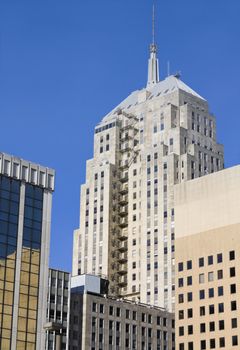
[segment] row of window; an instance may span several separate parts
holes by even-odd
[[[214,263],[214,257],[215,256],[211,255],[206,258],[202,257],[199,258],[198,262],[198,266],[200,267],[204,267],[206,262],[206,260],[208,265],[213,265]],[[223,255],[224,254],[220,253],[215,257],[217,258],[216,261],[218,263],[222,263],[223,261]],[[235,252],[234,250],[229,252],[229,259],[230,261],[235,260]],[[187,270],[191,270],[192,268],[192,260],[190,260],[186,262],[186,268]],[[184,270],[184,264],[183,262],[179,262],[178,265],[178,271],[180,272]]]
[[[108,314],[111,316],[122,317],[122,316],[126,318],[127,319],[131,319],[135,321],[137,321],[138,317],[138,314],[136,310],[131,311],[128,309],[122,309],[119,307],[115,307],[111,305],[108,308]],[[141,322],[152,324],[150,323],[154,323],[154,318],[155,320],[157,325],[167,327],[168,323],[168,319],[165,317],[158,316],[154,317],[153,315],[144,313],[141,313]],[[98,312],[103,315],[106,311],[106,306],[103,304],[98,304],[94,301],[92,304],[92,312]],[[172,324],[172,327],[174,327],[174,324]]]
[[[208,306],[200,306],[199,311],[199,316],[201,317],[206,316],[207,309],[209,315],[213,315],[218,312],[220,315],[220,313],[224,313],[224,303],[218,303],[218,305],[216,305],[212,304],[207,307]],[[186,310],[179,310],[178,313],[178,318],[179,320],[183,320],[185,318],[192,318],[193,316],[193,310],[194,309],[190,308]],[[232,300],[230,305],[231,311],[236,311],[237,309],[237,302],[234,300],[233,302]],[[215,311],[216,308],[216,313]]]
[[[224,291],[223,286],[219,286],[218,288],[217,286],[217,293],[215,293],[215,289],[213,288],[208,288],[208,298],[212,298],[215,296],[222,296],[224,295]],[[230,294],[235,294],[237,289],[236,286],[236,284],[230,284],[229,288],[230,290]],[[200,290],[199,293],[199,299],[201,300],[205,299],[206,295],[205,290]],[[187,296],[187,301],[190,302],[193,300],[193,293],[191,292],[189,292],[185,295]],[[184,303],[184,294],[179,294],[178,298],[178,302],[180,303]]]
[[[208,344],[209,344],[210,349],[212,349],[225,348],[226,344],[225,339],[225,337],[220,337],[219,339],[215,339],[215,338],[210,339]],[[192,342],[188,342],[187,346],[186,344],[186,347],[184,343],[180,343],[179,346],[179,350],[194,350],[194,343]],[[238,346],[238,337],[237,335],[233,335],[231,341],[231,346]],[[201,340],[200,343],[200,350],[206,350],[207,348],[207,341],[205,340]]]

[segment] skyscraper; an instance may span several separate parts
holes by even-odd
[[[52,193],[54,189],[54,170],[5,154],[0,152],[0,336],[0,348],[6,350],[40,350],[44,348],[45,332],[43,328],[46,318],[46,308],[47,294],[49,245],[50,237],[51,209]]]
[[[86,180],[81,189],[80,228],[74,232],[73,266],[73,276],[84,273],[99,274],[108,277],[110,282],[110,294],[130,297],[141,302],[166,307],[169,311],[173,310],[175,285],[174,278],[175,263],[174,252],[174,185],[219,170],[223,168],[223,147],[216,142],[216,119],[209,111],[207,101],[183,82],[178,75],[172,75],[160,81],[157,54],[157,47],[153,39],[150,49],[150,56],[148,66],[148,80],[145,88],[135,91],[102,119],[95,129],[94,142],[94,157],[87,161]]]

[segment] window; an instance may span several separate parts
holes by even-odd
[[[237,318],[233,318],[231,321],[232,327],[233,328],[237,328]]]
[[[193,333],[193,327],[194,326],[190,325],[188,327],[188,335],[192,335]]]
[[[205,290],[200,290],[199,293],[199,299],[202,300],[200,299],[205,299]]]
[[[202,257],[200,258],[199,259],[199,267],[203,267],[204,265],[204,258]]]
[[[179,294],[179,303],[183,303],[184,301],[184,295],[183,294]]]
[[[179,272],[183,271],[183,264],[181,261],[178,265],[178,270]]]
[[[192,318],[193,316],[193,309],[189,309],[187,310],[188,318]]]
[[[204,274],[202,273],[203,274],[199,274],[199,282],[200,284],[204,283]]]
[[[235,251],[230,251],[229,254],[229,260],[235,260]]]
[[[213,272],[209,272],[208,275],[208,282],[212,282],[214,279],[214,273]]]
[[[200,346],[200,350],[206,350],[206,341],[205,340],[201,340]]]
[[[102,304],[100,304],[99,312],[102,313],[104,313],[104,305]]]
[[[236,284],[231,284],[230,287],[230,292],[231,294],[235,294],[236,292]]]
[[[205,323],[201,323],[200,326],[200,333],[205,333],[206,331],[206,327]]]
[[[190,260],[188,261],[187,262],[187,268],[188,270],[192,269],[192,261]]]
[[[223,286],[219,286],[218,289],[218,296],[223,296],[224,291],[223,290]]]
[[[235,267],[231,267],[230,270],[230,277],[235,277],[236,276]]]
[[[226,338],[223,337],[219,338],[219,344],[220,348],[224,348],[225,346],[225,339]]]
[[[215,331],[215,322],[210,322],[209,324],[209,328],[210,332]]]
[[[224,330],[225,326],[224,324],[224,320],[219,320],[219,330]]]
[[[188,276],[187,279],[187,283],[188,287],[190,285],[192,285],[192,276]]]
[[[183,287],[184,286],[184,282],[183,278],[179,278],[178,281],[178,285],[179,287]]]
[[[97,312],[97,305],[94,301],[92,304],[92,312]]]
[[[210,339],[210,349],[215,349],[216,346],[215,339]]]
[[[187,295],[188,302],[191,302],[193,298],[192,292],[188,292]]]
[[[214,288],[209,288],[208,290],[208,294],[209,298],[213,298],[214,296]]]
[[[184,334],[184,327],[182,326],[180,327],[179,328],[179,336],[183,336]]]
[[[223,270],[218,270],[217,273],[218,279],[223,279]]]
[[[201,306],[200,309],[200,316],[205,316],[205,306]]]
[[[222,255],[220,252],[218,255],[217,253],[217,261],[218,263],[222,263],[223,260]]]
[[[231,311],[236,311],[237,309],[237,302],[235,301],[231,301]]]
[[[238,344],[238,336],[232,336],[232,344],[233,346],[237,346]]]
[[[208,256],[208,265],[212,265],[213,263],[213,256],[211,255],[212,256]]]
[[[218,306],[218,311],[219,313],[223,313],[224,311],[224,303],[219,303]]]
[[[209,305],[209,314],[214,314],[215,311],[214,306],[215,305]]]

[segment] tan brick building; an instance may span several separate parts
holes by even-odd
[[[175,197],[176,259],[176,350],[224,349],[231,350],[240,348],[240,237],[240,166],[238,166],[176,186]]]

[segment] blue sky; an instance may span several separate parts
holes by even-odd
[[[0,0],[0,111],[1,125],[0,150],[57,169],[56,190],[53,201],[51,249],[50,263],[52,267],[71,270],[72,240],[73,229],[77,228],[79,220],[79,197],[80,185],[85,180],[85,161],[92,157],[94,127],[104,115],[108,112],[131,92],[145,86],[147,74],[148,47],[151,40],[151,0],[50,0]],[[182,74],[182,80],[207,99],[210,105],[210,109],[217,117],[218,141],[225,144],[225,165],[229,166],[240,163],[240,114],[239,110],[240,92],[240,0],[225,1],[221,0],[178,0],[164,1],[156,0],[156,37],[159,49],[161,79],[166,76],[168,59],[170,61],[172,74],[179,70]]]

